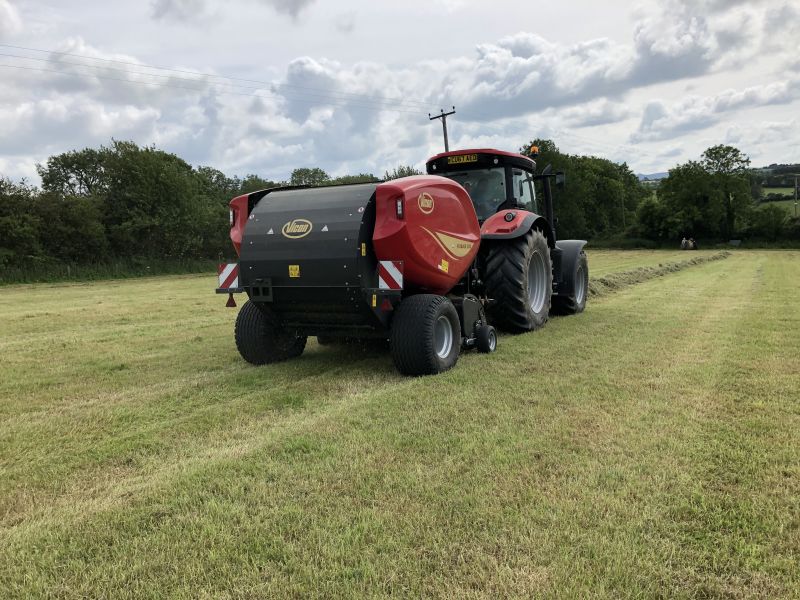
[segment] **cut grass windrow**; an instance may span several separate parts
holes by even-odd
[[[647,281],[654,278],[680,271],[689,267],[724,259],[732,255],[728,250],[708,255],[698,256],[688,260],[660,264],[656,266],[643,266],[617,273],[613,273],[599,277],[590,276],[589,289],[590,297],[599,297],[626,287]]]

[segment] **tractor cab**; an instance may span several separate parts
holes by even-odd
[[[441,153],[429,159],[426,166],[428,174],[443,176],[455,181],[465,188],[473,202],[478,219],[482,223],[499,211],[509,209],[522,209],[535,213],[539,212],[534,184],[536,163],[531,159],[523,155],[492,149],[472,149]]]

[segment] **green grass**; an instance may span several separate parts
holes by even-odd
[[[315,345],[296,361],[256,369],[240,361],[231,337],[235,314],[214,291],[215,277],[183,276],[81,284],[4,287],[0,296],[0,598],[61,597],[469,597],[797,597],[800,586],[800,372],[800,252],[746,252],[644,282],[592,301],[583,315],[554,319],[539,333],[502,337],[495,355],[465,354],[454,370],[437,377],[409,379],[396,375],[386,354]],[[665,253],[589,253],[593,273],[667,261]]]
[[[762,189],[762,193],[765,197],[770,194],[779,194],[784,196],[793,198],[794,194],[794,187],[764,187]]]
[[[631,270],[640,267],[655,267],[664,264],[679,262],[700,256],[705,257],[718,253],[720,250],[713,250],[683,251],[679,249],[671,250],[629,250],[623,251],[615,250],[593,249],[589,245],[586,250],[590,260],[589,269],[592,277],[602,277],[614,273]]]
[[[764,202],[759,205],[759,208],[763,208],[769,206],[777,206],[785,209],[787,213],[791,216],[795,216],[795,202],[793,198],[789,200],[782,200],[776,201]],[[800,204],[797,209],[800,210]]]

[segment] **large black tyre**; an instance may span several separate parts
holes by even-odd
[[[571,273],[566,274],[566,278],[572,282],[570,286],[574,291],[573,295],[568,297],[558,296],[553,296],[553,311],[559,314],[568,315],[577,314],[584,311],[588,297],[589,283],[589,275],[588,260],[584,251],[581,251]]]
[[[548,319],[550,309],[552,292],[552,268],[549,247],[545,235],[539,230],[531,230],[525,235],[514,239],[493,243],[487,255],[485,281],[488,295],[494,301],[489,308],[490,321],[502,329],[510,332],[519,333],[537,329],[545,325]]]
[[[390,344],[391,353],[395,366],[402,374],[416,376],[437,374],[452,368],[457,362],[461,345],[461,335],[460,324],[457,312],[450,300],[442,296],[427,294],[419,294],[404,299],[398,306],[391,325]]]
[[[237,317],[235,327],[235,339],[237,348],[241,356],[251,364],[260,365],[289,359],[301,355],[306,345],[307,338],[282,329],[274,315],[267,307],[261,307],[248,300],[242,307]]]

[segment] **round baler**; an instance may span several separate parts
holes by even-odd
[[[411,375],[435,374],[453,367],[463,347],[489,352],[496,349],[497,335],[489,320],[510,331],[527,331],[544,325],[553,299],[577,313],[585,306],[584,277],[589,277],[581,242],[557,248],[552,221],[514,204],[481,210],[458,177],[447,177],[447,162],[465,169],[453,156],[479,156],[496,170],[499,158],[525,159],[528,175],[533,176],[533,160],[499,151],[465,151],[434,156],[428,163],[429,174],[386,182],[336,186],[275,188],[240,196],[231,201],[231,237],[240,259],[236,265],[220,265],[220,293],[246,292],[249,298],[241,309],[235,325],[235,342],[243,358],[256,365],[297,357],[303,351],[308,336],[317,336],[320,342],[359,339],[389,339],[393,361],[400,372]],[[475,160],[475,174],[483,163]]]

